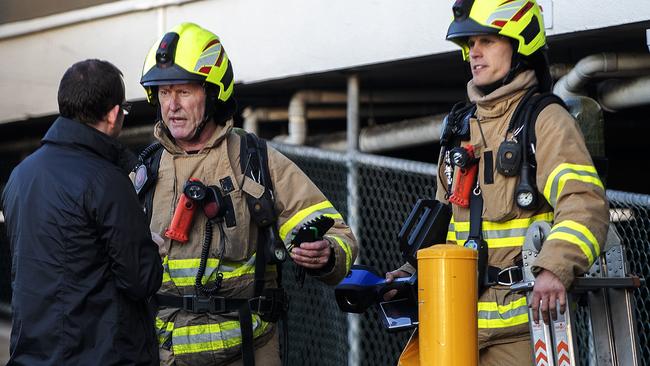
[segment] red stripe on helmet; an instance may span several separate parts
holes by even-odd
[[[205,67],[201,67],[199,70],[200,73],[209,74],[211,70],[211,66],[203,66]]]
[[[219,43],[219,40],[215,40],[217,39],[210,41],[204,48],[202,51],[204,51],[213,45]]]
[[[221,53],[220,51],[220,53],[215,63],[215,65],[216,67],[220,67],[222,63],[223,59],[223,54],[224,56],[223,48]]]
[[[530,10],[533,6],[533,4],[532,2],[528,2],[510,19],[513,21],[517,21],[522,18],[524,14]]]
[[[508,21],[502,20],[496,20],[491,23],[491,24],[498,27],[503,28],[507,22]]]

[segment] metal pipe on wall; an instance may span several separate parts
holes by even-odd
[[[286,108],[276,107],[264,108],[266,107],[256,108],[246,107],[242,113],[243,121],[243,127],[246,131],[258,134],[259,130],[259,124],[263,122],[281,122],[288,121],[288,112]],[[401,117],[407,115],[428,115],[439,109],[433,106],[411,105],[401,105],[397,106],[389,105],[378,106],[361,108],[359,112],[360,117]],[[306,109],[307,121],[316,120],[332,119],[341,120],[342,127],[348,113],[345,106],[324,107],[314,106]],[[281,135],[273,138],[277,141],[283,141],[287,139],[287,135]],[[345,142],[342,149],[345,150]]]
[[[348,173],[347,177],[348,199],[348,214],[347,221],[354,235],[356,234],[359,252],[361,252],[363,243],[361,242],[359,234],[358,183],[358,172],[354,157],[358,152],[359,114],[359,79],[358,75],[354,74],[348,77],[347,92],[347,159]],[[360,319],[358,314],[348,314],[348,343],[350,346],[350,350],[348,354],[348,366],[358,366],[360,363],[361,346],[360,331]]]
[[[644,76],[639,78],[628,80],[607,80],[599,84],[598,101],[605,111],[613,112],[621,109],[650,104],[650,76]]]
[[[579,61],[571,71],[557,82],[554,87],[553,92],[557,95],[564,99],[574,95],[579,95],[584,94],[583,88],[589,81],[600,73],[611,73],[621,71],[637,71],[641,72],[650,70],[650,55],[644,54],[628,54],[602,53],[588,56]]]
[[[278,141],[285,143],[301,145],[305,143],[307,136],[307,123],[309,115],[307,104],[336,104],[345,103],[347,97],[345,93],[326,91],[303,90],[294,94],[290,101],[288,109],[289,131],[289,136],[278,137]],[[438,90],[427,90],[425,91],[384,91],[360,94],[358,98],[359,102],[368,103],[407,103],[439,101],[449,102],[454,101],[461,100],[466,97],[454,91],[453,92]],[[248,123],[248,127],[256,129],[257,123],[261,120],[260,116],[250,115]]]
[[[359,136],[359,151],[366,153],[374,153],[386,151],[407,146],[414,146],[429,143],[434,143],[439,141],[444,114],[434,115],[385,124],[368,127],[361,129]],[[338,133],[315,137],[308,140],[318,147],[333,150],[342,151],[346,149],[346,137],[341,133]]]
[[[259,123],[265,121],[271,122],[280,121],[287,121],[289,116],[287,108],[256,108],[246,107],[242,113],[243,121],[243,127],[246,131],[258,134]],[[347,115],[346,109],[342,107],[340,108],[309,108],[306,112],[306,116],[307,120],[316,119],[345,119]],[[285,140],[287,136],[284,136],[278,140]]]

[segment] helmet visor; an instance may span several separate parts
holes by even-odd
[[[197,83],[204,83],[206,76],[191,73],[187,71],[175,64],[169,67],[161,68],[157,66],[152,67],[141,79],[141,84],[144,86],[169,85],[174,84]]]
[[[449,26],[446,38],[448,40],[454,40],[458,38],[465,38],[476,35],[491,34],[499,34],[500,29],[485,26],[477,22],[471,18],[466,18],[461,21],[453,21]]]

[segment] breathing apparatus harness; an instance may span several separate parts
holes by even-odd
[[[288,306],[288,297],[281,285],[282,264],[286,258],[286,250],[277,232],[272,183],[268,167],[268,159],[266,143],[254,135],[239,129],[232,130],[240,136],[240,163],[242,173],[264,187],[264,192],[258,199],[246,193],[246,200],[252,221],[258,228],[254,281],[254,294],[252,298],[228,298],[217,295],[220,289],[223,275],[219,270],[214,285],[208,286],[202,283],[212,238],[212,224],[218,224],[221,236],[219,266],[221,265],[225,249],[225,235],[223,229],[223,222],[235,224],[231,198],[223,195],[217,186],[206,186],[198,180],[191,179],[187,182],[168,232],[177,226],[181,227],[190,226],[187,221],[191,222],[189,211],[194,210],[197,204],[201,204],[208,219],[202,246],[200,264],[195,281],[195,295],[176,296],[172,295],[156,295],[157,305],[178,308],[193,313],[208,313],[219,314],[238,311],[242,337],[242,357],[245,366],[255,365],[254,354],[252,312],[258,313],[261,319],[268,322],[276,322],[282,317],[281,330],[284,342],[283,361],[287,361],[288,339],[286,313]],[[145,148],[139,156],[139,163],[134,170],[136,174],[134,184],[149,221],[151,220],[154,189],[163,149],[161,143],[157,142]],[[278,288],[265,288],[264,276],[267,264],[277,264]],[[176,237],[171,233],[172,239],[182,242],[183,237]],[[189,200],[194,206],[188,207]]]
[[[475,157],[472,145],[460,146],[461,141],[468,141],[470,137],[469,120],[475,116],[476,105],[460,102],[453,106],[451,111],[443,122],[443,133],[441,137],[441,152],[447,186],[453,188],[444,195],[451,203],[470,209],[470,232],[464,246],[477,250],[478,256],[479,295],[490,286],[499,285],[509,285],[522,280],[523,274],[520,265],[503,269],[487,265],[488,247],[482,233],[482,215],[483,201],[477,177],[480,157]],[[508,130],[511,136],[503,141],[498,148],[495,165],[498,173],[509,177],[519,175],[520,179],[515,191],[515,202],[523,210],[535,210],[539,204],[539,195],[535,182],[536,163],[535,156],[536,137],[535,132],[535,124],[540,112],[550,104],[559,104],[566,108],[562,100],[551,92],[539,93],[537,88],[533,87],[526,92],[510,120]],[[491,152],[487,152],[482,155],[486,179],[492,176],[493,157]],[[454,166],[459,168],[455,177]]]

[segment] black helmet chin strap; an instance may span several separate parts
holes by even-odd
[[[201,133],[211,118],[211,116],[206,113],[204,113],[204,117],[202,121],[199,125],[195,130],[194,134],[190,140],[191,142],[195,142],[199,140]]]
[[[195,130],[194,134],[190,140],[190,141],[195,142],[199,140],[201,133],[205,127],[208,122],[214,117],[216,110],[216,95],[214,95],[214,91],[203,83],[203,87],[205,92],[205,103],[204,114],[203,119],[199,125]]]
[[[164,133],[171,141],[175,141],[175,140],[171,133],[162,116],[161,107],[160,103],[156,100],[156,104],[157,108],[156,109],[157,113],[156,120],[162,122],[162,126],[161,126]]]

